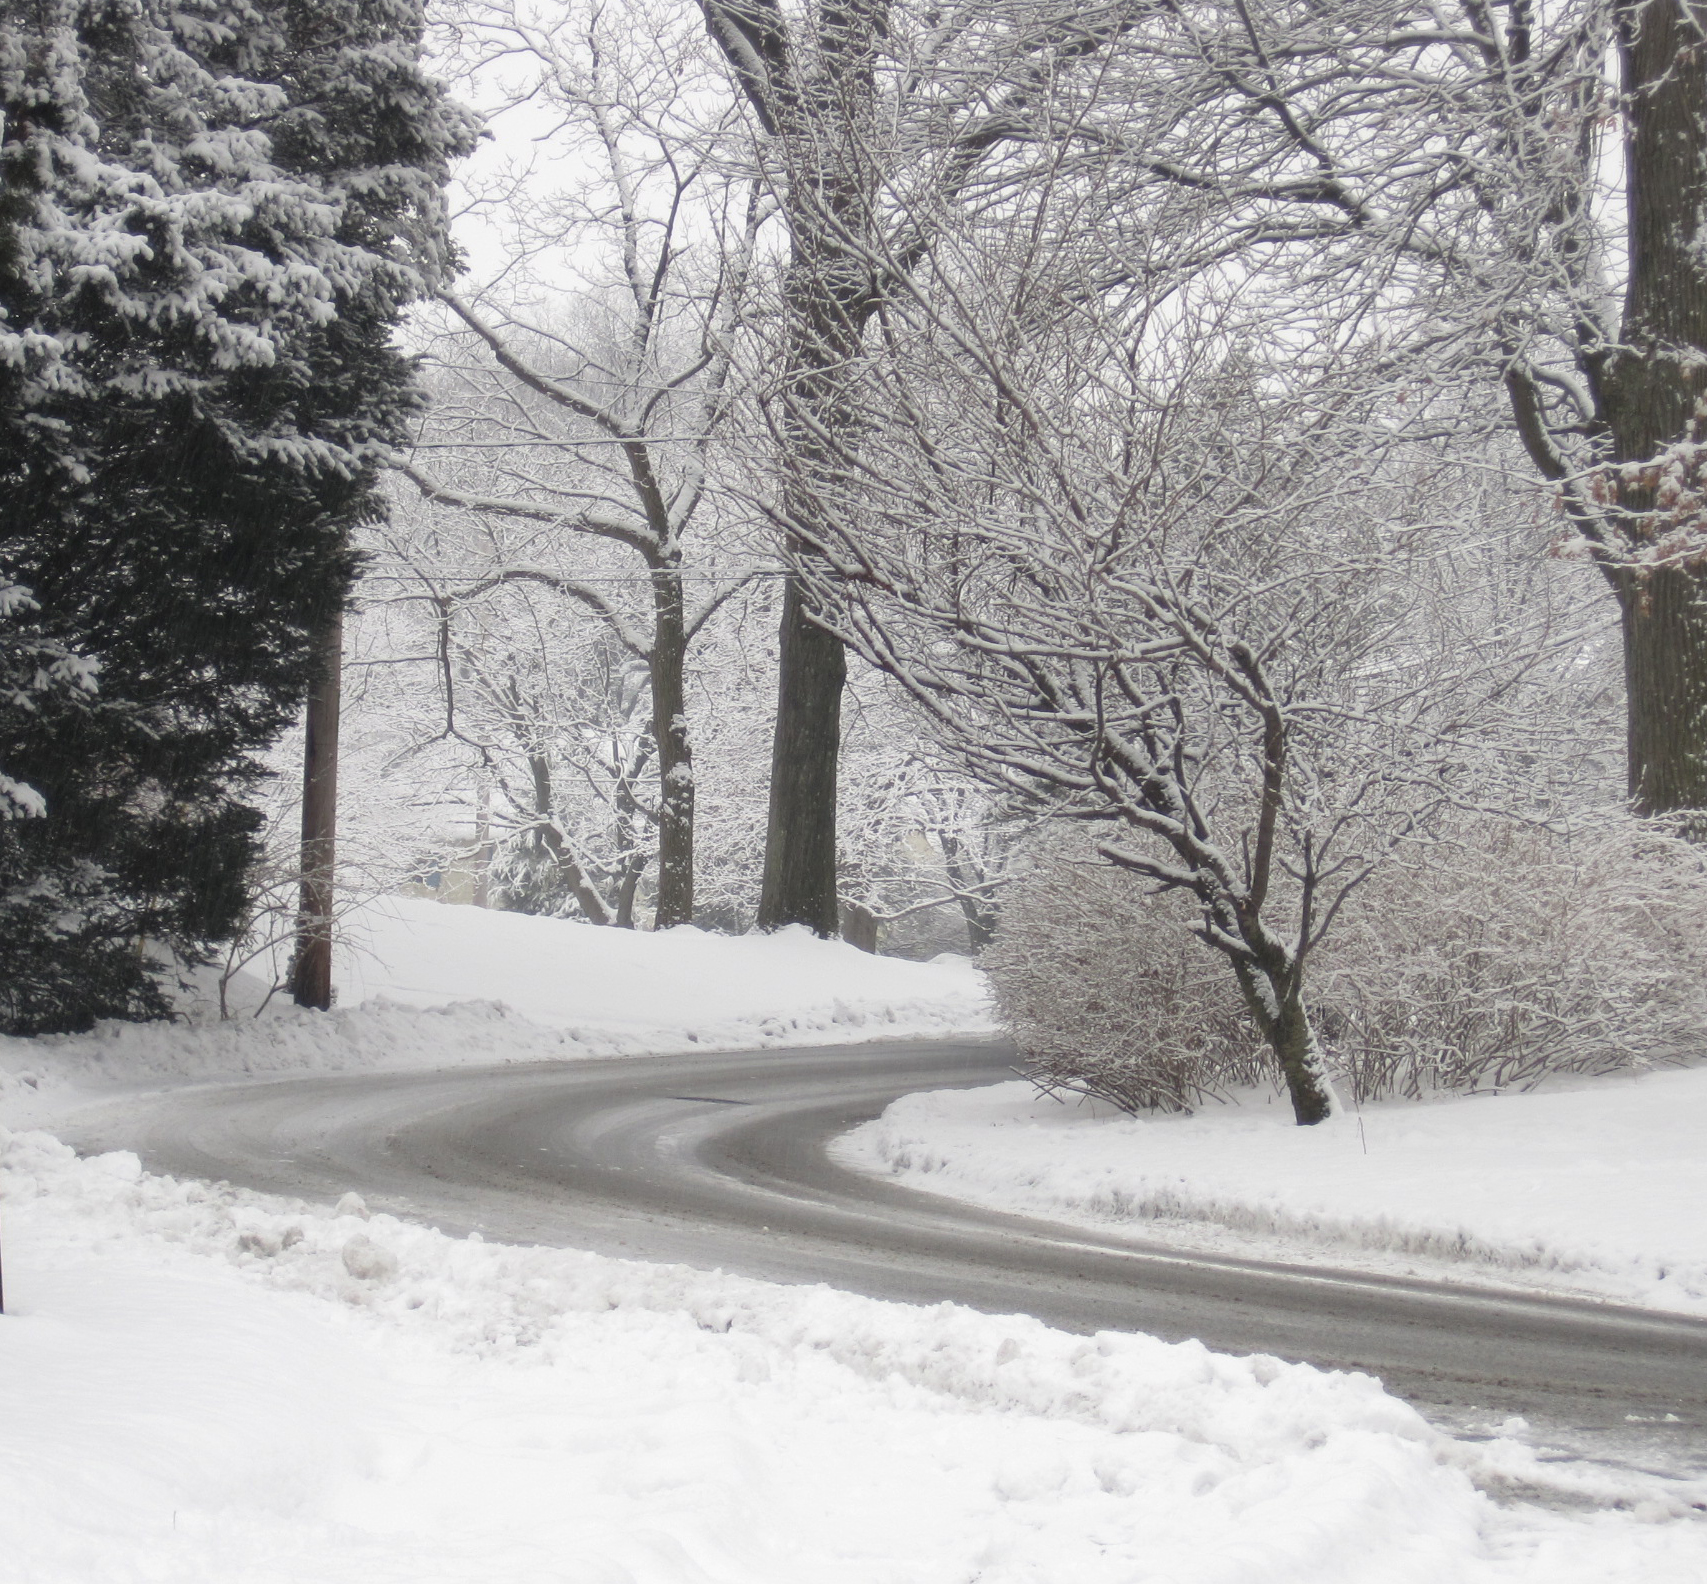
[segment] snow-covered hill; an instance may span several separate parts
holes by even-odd
[[[301,1011],[275,996],[255,1018],[265,987],[243,978],[230,998],[237,1015],[220,1022],[210,980],[202,975],[186,1021],[169,1024],[106,1023],[87,1035],[0,1042],[0,1118],[44,1124],[92,1088],[320,1070],[376,1070],[829,1043],[992,1032],[983,976],[964,958],[918,963],[867,954],[800,929],[736,937],[685,928],[652,934],[406,898],[385,898],[348,919],[337,968],[338,1004],[329,1015]]]

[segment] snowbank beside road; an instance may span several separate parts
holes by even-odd
[[[932,1310],[576,1253],[465,1242],[347,1205],[331,1216],[282,1200],[145,1175],[128,1154],[82,1161],[42,1134],[0,1135],[9,1307],[0,1329],[8,1433],[0,1447],[0,1549],[7,1577],[34,1584],[157,1578],[184,1584],[488,1584],[964,1584],[1162,1584],[1695,1584],[1707,1566],[1707,1532],[1687,1504],[1707,1494],[1583,1465],[1552,1469],[1510,1439],[1472,1447],[1443,1438],[1371,1380],[1120,1334],[1086,1339],[943,1305]],[[1490,1500],[1523,1481],[1636,1508],[1572,1514]]]
[[[1190,1117],[1129,1118],[1102,1104],[1060,1105],[1020,1081],[983,1089],[907,1096],[836,1145],[841,1160],[921,1189],[989,1206],[1255,1257],[1313,1258],[1336,1265],[1518,1282],[1707,1315],[1707,1067],[1583,1081],[1560,1091],[1375,1105],[1312,1128],[1297,1128],[1282,1102],[1210,1108]]]
[[[991,1033],[985,981],[964,958],[922,963],[877,957],[797,928],[766,936],[722,936],[686,927],[656,934],[390,897],[361,910],[346,925],[349,941],[338,960],[339,1004],[331,1014],[304,1013],[276,996],[259,1018],[247,1015],[260,998],[251,982],[236,1001],[241,1014],[222,1024],[205,996],[185,1024],[103,1024],[87,1036],[0,1041],[0,1096],[7,1121],[47,1123],[81,1091],[109,1086],[297,1072],[402,1069]]]
[[[924,964],[869,954],[797,927],[767,935],[723,936],[688,927],[648,933],[402,898],[387,898],[362,911],[348,925],[350,944],[341,961],[345,1004],[381,999],[421,1007],[459,1000],[498,1000],[527,1020],[620,1048],[692,1049],[986,1031],[993,1027],[983,977],[968,959],[952,958]]]

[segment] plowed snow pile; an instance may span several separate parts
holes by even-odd
[[[79,1161],[44,1134],[0,1134],[9,1311],[0,1323],[6,1435],[0,1446],[0,1578],[31,1584],[852,1584],[1619,1584],[1698,1584],[1707,1569],[1707,1529],[1674,1495],[1576,1516],[1492,1499],[1516,1481],[1576,1479],[1579,1498],[1606,1497],[1590,1471],[1547,1471],[1511,1441],[1469,1449],[1438,1434],[1371,1380],[1120,1334],[1082,1340],[1025,1320],[902,1305],[578,1254],[459,1241],[344,1204],[339,1214],[144,1174],[129,1154]]]
[[[1368,1379],[1129,1335],[1069,1336],[1026,1317],[991,1318],[948,1305],[928,1309],[562,1250],[491,1245],[376,1215],[350,1195],[333,1213],[220,1186],[149,1176],[128,1153],[81,1161],[45,1133],[0,1130],[7,1313],[0,1317],[0,1584],[1295,1584],[1701,1584],[1707,1577],[1707,1489],[1625,1470],[1546,1462],[1519,1439],[1454,1442]],[[981,980],[964,963],[898,964],[798,934],[732,940],[686,930],[648,936],[424,903],[400,903],[367,919],[363,957],[345,961],[341,1010],[99,1029],[87,1036],[0,1042],[0,1116],[13,1129],[95,1090],[263,1073],[454,1064],[979,1031],[989,1027]]]

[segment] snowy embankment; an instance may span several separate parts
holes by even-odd
[[[1707,1532],[1686,1504],[1707,1494],[1586,1465],[1548,1466],[1513,1439],[1471,1446],[1444,1438],[1370,1380],[1129,1335],[1074,1338],[1027,1319],[907,1306],[558,1250],[487,1246],[341,1205],[338,1213],[143,1173],[129,1154],[80,1161],[44,1135],[0,1133],[8,1288],[0,1335],[8,1434],[0,1444],[0,1574],[24,1584],[161,1579],[177,1584],[489,1584],[1163,1584],[1697,1584],[1707,1566]],[[1535,1484],[1587,1505],[1621,1499],[1626,1509],[1564,1512],[1505,1499]]]
[[[1707,1487],[1537,1456],[1515,1423],[1482,1444],[1449,1440],[1368,1379],[1127,1335],[1072,1337],[1029,1319],[905,1305],[557,1249],[502,1247],[367,1213],[351,1195],[334,1210],[146,1174],[128,1153],[82,1161],[44,1133],[0,1130],[7,1311],[0,1323],[7,1435],[0,1439],[0,1577],[23,1584],[388,1584],[1146,1584],[1696,1584],[1707,1572]],[[13,1127],[114,1085],[980,1031],[988,1027],[981,982],[965,965],[891,963],[802,936],[731,940],[685,932],[646,937],[415,902],[369,917],[364,955],[343,966],[346,1008],[322,1017],[273,1005],[261,1019],[101,1029],[77,1038],[0,1042],[0,1118]]]
[[[1060,1104],[1018,1081],[983,1089],[907,1096],[836,1145],[841,1160],[928,1191],[988,1206],[1224,1252],[1548,1288],[1707,1315],[1707,1068],[1588,1080],[1554,1091],[1369,1106],[1313,1128],[1297,1128],[1282,1102],[1213,1106],[1191,1117],[1126,1118],[1103,1104]]]
[[[329,1014],[303,1013],[278,996],[255,1018],[261,988],[247,978],[234,985],[234,1018],[219,1022],[205,976],[188,1022],[168,1024],[105,1023],[86,1036],[0,1041],[0,1099],[6,1120],[47,1124],[92,1088],[315,1071],[386,1070],[990,1033],[992,1028],[984,981],[964,958],[918,963],[873,956],[798,929],[735,938],[684,927],[655,935],[405,898],[385,898],[350,918],[337,963],[339,1005]]]

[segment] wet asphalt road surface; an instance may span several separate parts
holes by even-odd
[[[1373,1373],[1440,1423],[1456,1431],[1522,1414],[1544,1438],[1574,1453],[1675,1474],[1707,1474],[1707,1322],[1612,1305],[1225,1257],[976,1208],[845,1169],[826,1155],[827,1143],[907,1092],[994,1083],[1010,1076],[1010,1051],[989,1043],[901,1043],[298,1079],[179,1089],[90,1108],[57,1131],[82,1151],[134,1148],[151,1169],[324,1201],[355,1189],[371,1206],[459,1232],[714,1268],[785,1282],[822,1282],[877,1297],[927,1303],[951,1300],[990,1312],[1026,1312],[1073,1331],[1129,1330]]]

